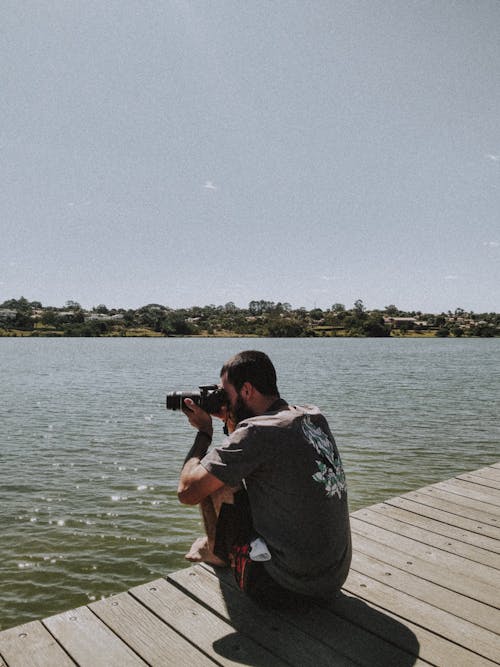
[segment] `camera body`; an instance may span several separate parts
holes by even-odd
[[[179,410],[184,408],[184,399],[189,398],[202,409],[208,413],[214,415],[218,414],[224,406],[228,406],[228,398],[226,392],[222,388],[215,384],[209,385],[199,385],[199,391],[189,392],[183,392],[175,391],[167,393],[166,400],[166,409],[171,410]]]

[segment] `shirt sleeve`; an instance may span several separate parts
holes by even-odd
[[[212,449],[200,462],[205,469],[227,485],[236,486],[258,468],[261,462],[261,449],[256,427],[249,425],[242,425],[226,438],[222,445]]]

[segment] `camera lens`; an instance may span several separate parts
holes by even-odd
[[[185,398],[190,398],[194,403],[199,404],[200,402],[200,392],[169,392],[166,397],[166,410],[181,410],[183,407],[183,403]]]

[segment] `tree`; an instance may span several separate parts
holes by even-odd
[[[32,307],[29,301],[24,297],[19,298],[21,299],[11,299],[6,301],[0,305],[0,308],[11,309],[23,313],[27,315],[31,315]]]
[[[364,335],[368,337],[386,337],[390,336],[390,328],[385,324],[382,315],[372,314],[363,322],[361,329]]]
[[[53,310],[44,310],[43,315],[42,313],[41,320],[42,324],[43,324],[47,326],[56,326],[58,319],[57,313]]]
[[[462,337],[464,333],[463,329],[460,326],[456,325],[451,328],[451,333],[456,337]]]
[[[13,323],[13,327],[20,330],[29,331],[34,329],[34,323],[30,316],[24,312],[18,311],[15,318]]]
[[[73,321],[64,324],[64,335],[72,337],[99,337],[108,332],[109,328],[107,323],[102,321],[91,321],[84,323],[76,323]]]
[[[129,309],[124,313],[124,317],[123,321],[126,327],[130,327],[134,324],[135,320],[135,311],[131,309]]]
[[[267,312],[272,312],[276,309],[276,305],[273,301],[260,300],[258,301],[254,300],[249,303],[248,309],[252,315],[260,315]]]
[[[167,315],[162,321],[157,330],[160,331],[166,335],[191,335],[197,330],[192,323],[186,321],[186,318],[180,313],[174,312],[174,313]]]
[[[361,299],[359,299],[354,302],[354,310],[356,314],[356,315],[360,316],[365,313],[366,309]]]
[[[478,323],[473,330],[474,336],[485,337],[494,337],[495,333],[494,327],[489,324],[485,323]]]
[[[274,337],[299,337],[307,335],[307,332],[301,322],[291,318],[272,318],[267,325],[267,335]]]
[[[346,318],[346,325],[349,329],[353,335],[363,334],[363,330],[362,325],[368,316],[362,300],[359,299],[355,301],[353,309],[350,312],[350,316]]]
[[[385,311],[388,316],[396,316],[400,313],[399,309],[394,305],[392,304],[385,307]]]
[[[435,335],[438,337],[448,337],[450,333],[450,330],[446,327],[442,326],[437,330]]]
[[[323,319],[324,315],[323,311],[319,308],[315,308],[309,312],[309,317],[313,320],[317,321]]]

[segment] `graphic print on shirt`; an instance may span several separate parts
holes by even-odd
[[[302,421],[302,430],[307,441],[313,445],[322,460],[316,460],[319,471],[312,476],[315,481],[324,485],[327,497],[331,497],[336,494],[340,499],[343,492],[347,491],[345,476],[342,464],[340,457],[335,455],[333,444],[328,436],[320,427],[315,425],[309,416],[305,416]]]

